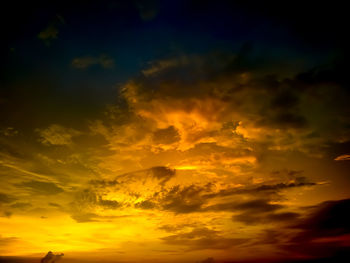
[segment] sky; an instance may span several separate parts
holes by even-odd
[[[339,1],[279,1],[132,0],[128,1],[13,1],[1,3],[0,91],[0,262],[39,262],[50,263],[47,253],[51,250],[61,262],[189,262],[197,263],[280,262],[337,262],[350,257],[350,94],[348,72],[347,8]]]

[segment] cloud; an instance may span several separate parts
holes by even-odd
[[[187,56],[183,56],[179,57],[166,59],[163,59],[151,62],[148,68],[142,70],[142,72],[144,76],[150,76],[155,74],[162,73],[167,70],[171,70],[172,68],[189,65],[190,61]]]
[[[250,225],[269,223],[278,223],[295,222],[295,220],[299,218],[300,214],[293,212],[279,212],[279,210],[287,208],[286,206],[278,204],[271,203],[271,201],[267,199],[253,199],[245,202],[239,201],[233,201],[211,205],[204,208],[203,207],[203,211],[228,211],[236,214],[231,217],[234,222],[238,221]]]
[[[257,184],[230,187],[229,185],[218,190],[215,183],[199,184],[193,184],[185,186],[177,185],[161,188],[158,192],[156,189],[142,201],[134,203],[136,208],[145,209],[153,209],[171,211],[178,214],[182,214],[198,212],[202,213],[205,212],[221,211],[232,212],[241,212],[241,215],[234,216],[235,220],[248,223],[271,222],[286,221],[295,219],[300,215],[296,213],[287,211],[275,213],[278,210],[285,208],[285,206],[275,202],[280,199],[282,190],[299,187],[308,187],[318,185],[315,183],[309,182],[305,177],[299,176],[300,172],[291,171],[287,176],[288,183],[283,182],[269,185],[267,184]],[[242,197],[249,200],[243,202],[242,203]]]
[[[102,217],[94,213],[78,213],[80,214],[75,214],[71,215],[72,219],[74,219],[77,223],[94,222],[98,222],[100,218]]]
[[[122,187],[134,186],[136,187],[135,183],[139,181],[145,183],[143,184],[149,183],[155,192],[158,187],[164,187],[168,181],[176,176],[176,170],[165,166],[155,166],[147,169],[143,169],[118,175],[115,180],[99,180],[89,182],[98,187],[104,187],[109,186]],[[130,193],[131,191],[134,189],[130,189]]]
[[[92,186],[104,188],[107,187],[112,187],[116,186],[120,184],[117,180],[92,180],[89,182]]]
[[[44,258],[41,259],[41,263],[54,263],[59,261],[64,255],[63,253],[59,254],[54,254],[50,251],[49,251]]]
[[[163,185],[168,181],[175,176],[176,172],[176,170],[175,169],[171,169],[167,167],[161,166],[156,166],[158,167],[154,167],[150,168],[150,172],[151,171],[153,176],[159,180],[161,185]]]
[[[100,198],[98,201],[98,205],[100,205],[102,207],[109,209],[116,209],[122,207],[122,204],[117,201],[113,200],[108,200]]]
[[[58,28],[63,24],[65,24],[64,18],[62,16],[58,15],[56,15],[48,25],[45,29],[44,29],[38,34],[38,38],[42,40],[45,44],[49,46],[53,40],[57,39],[58,38],[59,30]]]
[[[110,57],[106,55],[101,55],[97,57],[90,56],[80,57],[78,57],[73,59],[71,65],[75,68],[83,70],[95,65],[101,66],[103,68],[108,69],[113,68],[115,63],[113,58]]]
[[[28,208],[32,206],[30,203],[18,202],[15,203],[10,206],[12,208],[20,209],[24,209]]]
[[[348,223],[350,219],[350,215],[348,213],[344,213],[344,211],[348,211],[350,207],[350,199],[342,199],[344,200],[332,201],[327,201],[318,205],[313,209],[314,211],[304,220],[299,224],[295,227],[302,229],[304,231],[299,236],[299,238],[304,239],[312,239],[322,237],[331,237],[338,236],[350,233],[350,226]]]
[[[270,209],[272,210],[279,209],[279,205],[271,205],[265,200],[255,200],[251,201],[245,202],[244,203],[237,201],[232,201],[221,203],[219,203],[212,205],[203,208],[203,211],[229,211],[231,212],[243,210],[254,210],[253,207],[249,209],[249,207],[244,207],[247,206],[253,206],[257,205],[257,209]]]
[[[227,249],[233,246],[237,247],[249,241],[243,238],[227,238],[223,236],[219,231],[212,230],[205,227],[202,228],[195,228],[191,231],[168,236],[161,238],[164,243],[171,245],[184,246],[185,251],[204,250],[206,249],[217,250]]]
[[[247,185],[241,187],[225,188],[215,193],[211,193],[203,196],[203,197],[208,198],[214,198],[219,196],[223,197],[227,196],[245,194],[251,194],[256,195],[256,194],[277,193],[283,190],[291,188],[316,186],[319,183],[309,182],[308,179],[302,176],[297,176],[292,179],[291,177],[288,181],[290,182],[282,182],[274,184],[264,184],[264,183],[256,185],[251,186]]]
[[[75,193],[74,200],[70,204],[70,208],[67,210],[70,214],[72,218],[78,222],[94,222],[101,221],[110,220],[114,218],[118,218],[120,216],[114,217],[116,216],[105,216],[102,210],[116,210],[123,209],[125,204],[116,200],[112,200],[103,198],[102,193],[99,193],[97,189],[85,189],[79,191]]]
[[[171,144],[179,141],[180,140],[180,136],[178,132],[174,126],[170,126],[167,128],[161,129],[157,129],[153,134],[152,141],[157,144]]]
[[[13,202],[17,200],[16,198],[4,193],[0,193],[0,204],[3,203],[3,204],[7,204]]]
[[[51,40],[57,39],[58,34],[58,30],[56,26],[52,25],[49,25],[42,31],[38,34],[38,38],[45,41],[45,43],[47,43],[49,44]]]
[[[276,150],[280,151],[293,150],[313,155],[321,156],[325,152],[325,148],[319,145],[327,145],[329,141],[348,140],[346,130],[350,121],[346,114],[346,102],[342,100],[339,105],[332,105],[334,94],[341,94],[346,98],[346,91],[337,83],[331,80],[331,86],[327,86],[329,82],[321,78],[321,73],[305,72],[299,75],[297,71],[287,77],[279,69],[272,65],[262,65],[254,55],[254,48],[248,43],[235,53],[213,53],[202,55],[193,55],[189,54],[160,59],[151,63],[149,67],[145,68],[142,75],[129,80],[121,89],[121,96],[135,115],[142,118],[137,120],[144,123],[150,131],[143,133],[143,143],[150,145],[146,135],[150,132],[155,143],[168,143],[156,140],[163,136],[153,136],[157,131],[165,133],[169,126],[176,139],[168,141],[174,143],[171,147],[163,145],[155,149],[166,150],[170,149],[187,150],[202,142],[209,142],[214,144],[235,147],[253,144],[257,146],[267,146],[269,150]],[[229,129],[223,129],[224,125],[231,122],[237,124]],[[322,112],[323,119],[313,117],[314,112]],[[334,109],[335,115],[326,111],[330,108]],[[326,125],[332,125],[332,129],[326,129]],[[174,137],[167,134],[167,139]],[[322,68],[315,70],[322,72]],[[324,103],[328,103],[326,109]],[[152,123],[153,127],[147,123]],[[331,91],[336,89],[335,93]]]
[[[51,124],[48,128],[44,129],[38,129],[36,130],[38,133],[40,137],[40,142],[46,145],[70,145],[72,142],[72,138],[81,134],[79,131],[69,128],[64,127],[60,125],[55,124]]]
[[[168,232],[176,232],[184,230],[187,228],[192,228],[196,227],[196,224],[186,223],[184,224],[168,224],[160,226],[158,229]]]
[[[252,212],[245,212],[238,215],[233,216],[231,220],[236,221],[242,222],[247,225],[266,224],[266,223],[283,224],[289,223],[293,222],[300,217],[300,214],[292,212],[278,212],[280,213],[262,212],[261,211],[256,213]]]
[[[159,201],[162,209],[172,211],[176,213],[189,213],[199,211],[201,207],[205,202],[200,195],[200,194],[207,189],[195,185],[191,185],[187,187],[181,187],[177,185],[163,192],[160,197]]]
[[[98,222],[110,222],[116,219],[122,218],[129,217],[128,215],[114,216],[110,216],[100,215],[95,213],[91,213],[87,212],[88,213],[76,213],[71,215],[71,218],[75,220],[78,223]]]
[[[345,154],[338,156],[333,160],[338,161],[346,161],[350,160],[350,155],[348,154]]]
[[[349,251],[350,247],[350,231],[349,222],[350,218],[349,213],[344,212],[349,210],[350,206],[350,199],[342,199],[344,200],[332,201],[327,201],[310,208],[311,212],[305,217],[301,218],[295,222],[290,224],[292,228],[300,231],[287,242],[280,247],[292,253],[297,253],[304,256],[321,257],[332,257],[343,251]]]
[[[6,248],[10,246],[19,241],[21,240],[17,237],[7,237],[0,235],[0,252],[3,253],[1,252],[6,252]]]
[[[146,209],[153,209],[157,207],[157,204],[149,200],[144,200],[146,201],[142,201],[135,204],[136,209],[137,208],[144,209],[148,210]]]
[[[49,202],[48,205],[54,207],[60,208],[62,206],[56,203]]]
[[[51,182],[46,182],[42,181],[30,180],[32,181],[23,182],[19,184],[17,184],[17,186],[26,188],[27,189],[37,194],[44,195],[55,195],[64,192],[64,190],[55,184]]]

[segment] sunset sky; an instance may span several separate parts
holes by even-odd
[[[340,1],[279,1],[214,1],[198,0],[158,1],[154,0],[106,1],[19,1],[15,0],[1,5],[0,136],[0,262],[38,262],[49,251],[65,254],[60,262],[170,262],[174,263],[269,262],[307,262],[314,260],[350,257],[350,102],[347,9]]]

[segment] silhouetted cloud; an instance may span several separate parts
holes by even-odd
[[[350,199],[342,199],[344,200],[332,201],[327,201],[317,206],[312,210],[314,210],[309,217],[301,221],[302,222],[294,227],[304,230],[297,238],[305,239],[310,239],[328,237],[334,237],[344,235],[350,233],[350,214],[343,212],[350,210]]]
[[[41,263],[54,263],[59,261],[64,255],[63,253],[59,254],[54,254],[50,251],[49,251],[44,258],[41,259]]]
[[[280,246],[290,252],[299,254],[304,256],[321,257],[332,257],[343,251],[350,251],[350,227],[349,223],[350,219],[350,215],[346,211],[350,210],[350,199],[343,199],[345,200],[331,201],[324,202],[315,207],[311,208],[311,213],[305,218],[300,219],[298,224],[291,224],[294,229],[298,229],[299,231],[296,235],[291,238],[288,243]]]

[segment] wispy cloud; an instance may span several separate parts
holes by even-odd
[[[86,56],[74,58],[71,63],[71,64],[74,68],[83,70],[91,67],[95,65],[101,66],[101,67],[106,69],[110,69],[114,67],[115,63],[114,59],[106,55],[100,55],[100,56],[93,57],[95,56]]]
[[[345,154],[338,156],[333,160],[338,161],[346,161],[350,160],[350,155],[348,154]]]

